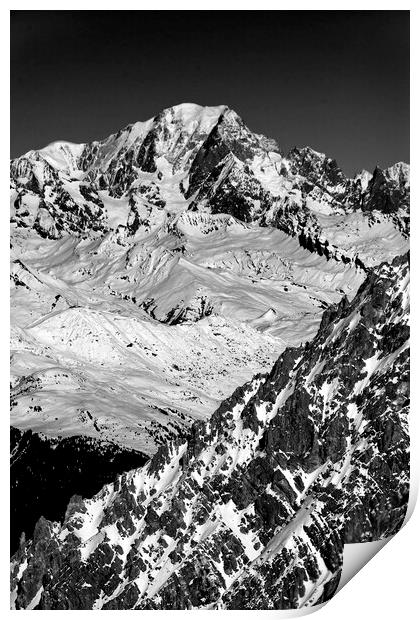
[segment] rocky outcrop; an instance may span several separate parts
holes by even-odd
[[[170,325],[177,325],[187,323],[193,323],[213,314],[213,307],[209,299],[208,299],[203,295],[197,295],[194,299],[190,299],[188,304],[186,306],[182,303],[171,309],[168,313],[161,317],[155,314],[157,305],[154,299],[148,299],[139,306],[153,318],[163,323]]]
[[[259,216],[271,206],[273,198],[262,186],[248,166],[244,166],[231,153],[212,168],[190,205],[190,210],[199,211],[204,207],[216,214],[228,214],[245,222],[257,221]]]
[[[323,187],[329,187],[333,188],[345,184],[346,178],[336,161],[321,153],[319,153],[308,147],[302,148],[295,147],[289,152],[288,157],[291,163],[291,167],[294,173],[302,177],[306,178],[307,182]]]
[[[376,167],[370,180],[366,192],[362,197],[361,210],[370,214],[375,211],[391,216],[396,225],[404,235],[409,235],[409,205],[410,197],[409,174],[409,167],[405,164],[399,163],[385,170]]]

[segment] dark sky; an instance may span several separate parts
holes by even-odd
[[[307,11],[88,11],[13,11],[11,18],[11,153],[13,157],[58,139],[82,142],[103,138],[132,122],[153,117],[162,109],[184,101],[208,105],[227,104],[241,116],[252,130],[276,138],[284,152],[293,146],[309,145],[336,158],[346,173],[352,174],[362,168],[373,169],[376,164],[385,167],[399,160],[409,161],[409,12]]]

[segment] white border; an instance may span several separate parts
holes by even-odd
[[[358,614],[363,618],[380,617],[384,620],[403,614],[407,620],[417,616],[417,586],[420,516],[418,508],[412,519],[381,553],[379,558],[375,558],[352,579],[352,585],[344,589],[318,612],[320,620],[337,619],[346,620]],[[420,109],[418,97],[418,85],[415,73],[420,58],[418,40],[420,35],[418,13],[414,2],[366,1],[342,2],[324,1],[315,3],[299,1],[291,2],[260,0],[254,3],[247,0],[188,0],[141,2],[119,0],[118,10],[348,10],[411,10],[412,31],[411,42],[411,122],[412,154],[411,169],[415,171],[411,178],[412,194],[412,272],[415,282],[412,297],[412,337],[413,343],[412,378],[420,377],[418,348],[419,342],[419,296],[416,279],[420,266],[417,246],[419,193],[417,155],[419,145],[418,122],[414,111]],[[2,10],[0,24],[1,32],[0,43],[1,47],[2,84],[9,84],[9,10],[116,10],[116,3],[106,0],[92,2],[76,0],[72,2],[43,1],[34,6],[33,2],[9,2],[7,8]],[[9,387],[7,379],[9,372],[8,344],[9,336],[8,301],[7,295],[0,306],[1,314],[1,383],[4,400],[3,419],[4,428],[1,434],[3,465],[3,498],[9,498],[9,439],[8,399]],[[9,268],[8,261],[9,146],[5,135],[1,143],[4,180],[4,197],[1,215],[4,219],[0,228],[1,291],[8,291]],[[420,467],[419,452],[418,393],[416,384],[412,392],[411,421],[411,460],[412,474],[410,508],[412,512],[417,494]],[[8,534],[9,530],[8,500],[5,508],[0,512],[1,518],[0,524],[4,542],[1,565],[0,588],[2,595],[2,610],[8,610],[9,586]],[[275,614],[282,618],[303,615],[299,612],[242,611],[212,612],[243,620],[249,614],[271,615]],[[2,122],[10,129],[10,116],[9,99],[2,95]],[[142,617],[147,619],[149,613],[185,615],[185,611],[169,611],[149,612],[142,612]],[[194,611],[194,616],[208,613]],[[63,612],[54,611],[52,617]],[[78,610],[78,614],[92,613]]]

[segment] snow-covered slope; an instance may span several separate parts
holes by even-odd
[[[52,435],[87,434],[108,438],[151,454],[159,443],[196,419],[208,416],[236,385],[267,369],[285,346],[305,342],[315,334],[323,309],[346,294],[351,297],[366,275],[366,267],[408,250],[401,213],[407,211],[408,167],[400,163],[385,172],[348,180],[333,161],[310,149],[295,149],[285,158],[273,141],[251,132],[235,112],[224,106],[208,107],[186,104],[167,109],[150,121],[135,123],[102,141],[89,144],[56,143],[12,161],[12,372],[14,384],[12,422],[23,429],[29,428]],[[388,206],[399,197],[398,208]]]
[[[233,393],[208,420],[195,423],[188,436],[181,436],[160,449],[147,465],[123,475],[90,500],[72,497],[62,524],[39,520],[32,540],[22,545],[12,562],[12,602],[17,608],[36,609],[285,609],[313,605],[331,598],[339,581],[343,543],[374,540],[394,534],[403,523],[408,495],[408,257],[402,257],[370,274],[351,303],[345,299],[325,312],[317,335],[309,344],[285,350],[267,375],[258,375]]]
[[[160,443],[196,418],[207,417],[235,386],[249,379],[257,372],[267,369],[285,346],[308,340],[316,330],[324,306],[352,293],[364,278],[364,272],[304,251],[296,240],[277,230],[244,225],[230,217],[184,213],[171,218],[144,239],[133,243],[119,243],[110,233],[98,241],[81,241],[75,237],[51,240],[15,237],[13,308],[12,369],[14,383],[12,417],[14,425],[51,434],[92,434],[128,445],[150,455]],[[262,316],[270,316],[270,321],[260,322]],[[123,398],[124,412],[119,404]]]

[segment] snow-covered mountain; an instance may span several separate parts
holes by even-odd
[[[135,124],[101,142],[82,145],[56,143],[39,151],[32,151],[12,162],[12,275],[14,408],[12,421],[21,428],[32,428],[48,434],[98,434],[151,454],[159,442],[195,418],[206,417],[233,388],[259,371],[267,370],[285,346],[305,341],[314,335],[323,309],[346,294],[351,297],[366,275],[366,267],[407,251],[408,241],[402,232],[406,205],[402,200],[389,214],[378,198],[372,210],[373,178],[347,180],[333,161],[309,149],[295,150],[287,157],[282,156],[274,142],[250,132],[235,113],[224,106],[213,108],[183,105],[168,109],[150,121]],[[404,164],[383,172],[382,195],[408,194],[408,168]],[[122,397],[125,403],[124,414],[118,409]],[[33,415],[33,406],[43,409]]]
[[[119,477],[90,500],[72,497],[62,524],[39,520],[31,542],[23,543],[12,561],[13,604],[18,608],[59,609],[175,609],[184,608],[283,609],[313,605],[329,599],[339,582],[343,543],[376,540],[397,532],[404,518],[408,494],[408,269],[407,257],[402,257],[370,274],[351,303],[345,300],[325,312],[318,333],[311,343],[284,351],[268,374],[255,376],[252,381],[237,389],[207,421],[196,422],[189,433],[160,448],[148,464]]]
[[[19,458],[20,446],[41,445],[50,460],[57,445],[64,450],[75,441],[78,447],[77,461],[70,468],[68,493],[91,494],[107,481],[97,476],[88,488],[80,485],[80,472],[96,449],[100,458],[118,454],[107,474],[125,473],[129,459],[154,457],[144,472],[178,454],[177,450],[226,414],[226,429],[230,428],[227,398],[234,392],[252,404],[276,368],[282,368],[283,360],[319,347],[320,360],[309,359],[307,373],[317,375],[329,363],[320,344],[328,323],[337,327],[349,304],[364,304],[363,290],[373,282],[405,282],[405,263],[398,260],[409,248],[409,167],[402,163],[347,178],[334,160],[307,147],[282,154],[276,142],[249,130],[237,114],[226,106],[208,107],[186,104],[167,109],[149,121],[135,123],[102,141],[78,145],[60,141],[11,161],[11,258],[12,379],[11,424],[32,441],[18,441],[14,456]],[[22,553],[41,558],[46,530],[59,531],[41,521],[31,541],[18,553],[17,606],[35,606],[28,593],[39,594],[39,583],[22,570]],[[235,606],[228,571],[213,567],[196,592],[209,588],[215,596],[210,605]],[[315,582],[314,595],[285,593],[281,607],[310,604],[333,589],[340,565],[338,550],[331,574]],[[139,606],[205,606],[190,587],[183,600],[175,593],[171,602],[136,582],[143,599]],[[336,435],[345,435],[348,450],[359,435],[359,414],[353,410],[340,415]],[[123,567],[113,579],[120,583],[115,605],[132,607],[124,587],[135,590]],[[99,580],[88,598],[78,599],[81,605],[113,605]],[[305,484],[312,485],[312,462],[304,462],[298,497],[305,501]],[[340,373],[343,359],[357,369],[362,362],[353,349],[341,357],[332,349]],[[278,508],[286,522],[298,507],[289,490],[290,507],[265,509],[270,521]],[[136,524],[136,538],[117,542],[127,555],[144,542]],[[390,311],[383,298],[373,313],[372,331],[381,328],[382,315]],[[66,558],[67,535],[57,543],[53,533],[54,558]],[[38,516],[61,519],[45,502],[37,503]],[[16,503],[24,505],[25,480],[21,466]],[[168,484],[159,467],[148,487]],[[137,512],[145,499],[140,491],[133,500],[122,490]],[[155,584],[153,557],[142,572]],[[264,448],[256,461],[260,472],[268,468]],[[279,457],[282,474],[293,485],[288,464]],[[266,591],[258,606],[271,606],[272,590]],[[44,594],[42,605],[63,605],[59,601]],[[235,523],[238,517],[228,507],[225,520]],[[267,524],[261,524],[261,545],[265,544]],[[355,539],[369,528],[361,512],[362,526]],[[25,523],[27,538],[32,536],[33,521]],[[320,407],[310,389],[306,398],[315,399],[311,407]],[[133,474],[122,475],[121,489]],[[255,450],[246,462],[254,468]],[[174,567],[173,578],[186,585]],[[325,455],[314,460],[326,468]],[[302,545],[310,554],[310,543],[302,538]],[[371,536],[384,534],[384,523]],[[264,562],[255,573],[267,574]],[[72,539],[75,558],[80,543]],[[276,402],[282,390],[274,388]],[[39,530],[43,543],[36,547]],[[292,411],[307,411],[298,404]],[[108,498],[106,486],[99,496]],[[394,410],[400,424],[400,407]],[[269,414],[262,425],[272,422]]]
[[[328,241],[334,254],[377,264],[393,253],[402,240],[391,233],[387,224],[390,218],[403,235],[408,229],[409,166],[399,163],[386,170],[375,169],[373,176],[364,171],[353,179],[347,179],[334,160],[309,148],[294,149],[286,156],[281,154],[275,142],[250,131],[236,113],[225,106],[211,108],[185,104],[166,110],[146,123],[136,123],[100,142],[78,145],[60,142],[39,151],[32,151],[11,162],[13,218],[17,226],[34,228],[48,238],[57,238],[69,233],[85,236],[123,227],[126,236],[140,230],[146,232],[170,213],[187,210],[229,213],[243,221],[256,221],[312,237],[312,243]],[[373,229],[369,239],[391,235],[392,249],[384,238],[377,248],[366,248],[366,228]],[[339,240],[329,240],[327,232],[334,226],[345,228]]]

